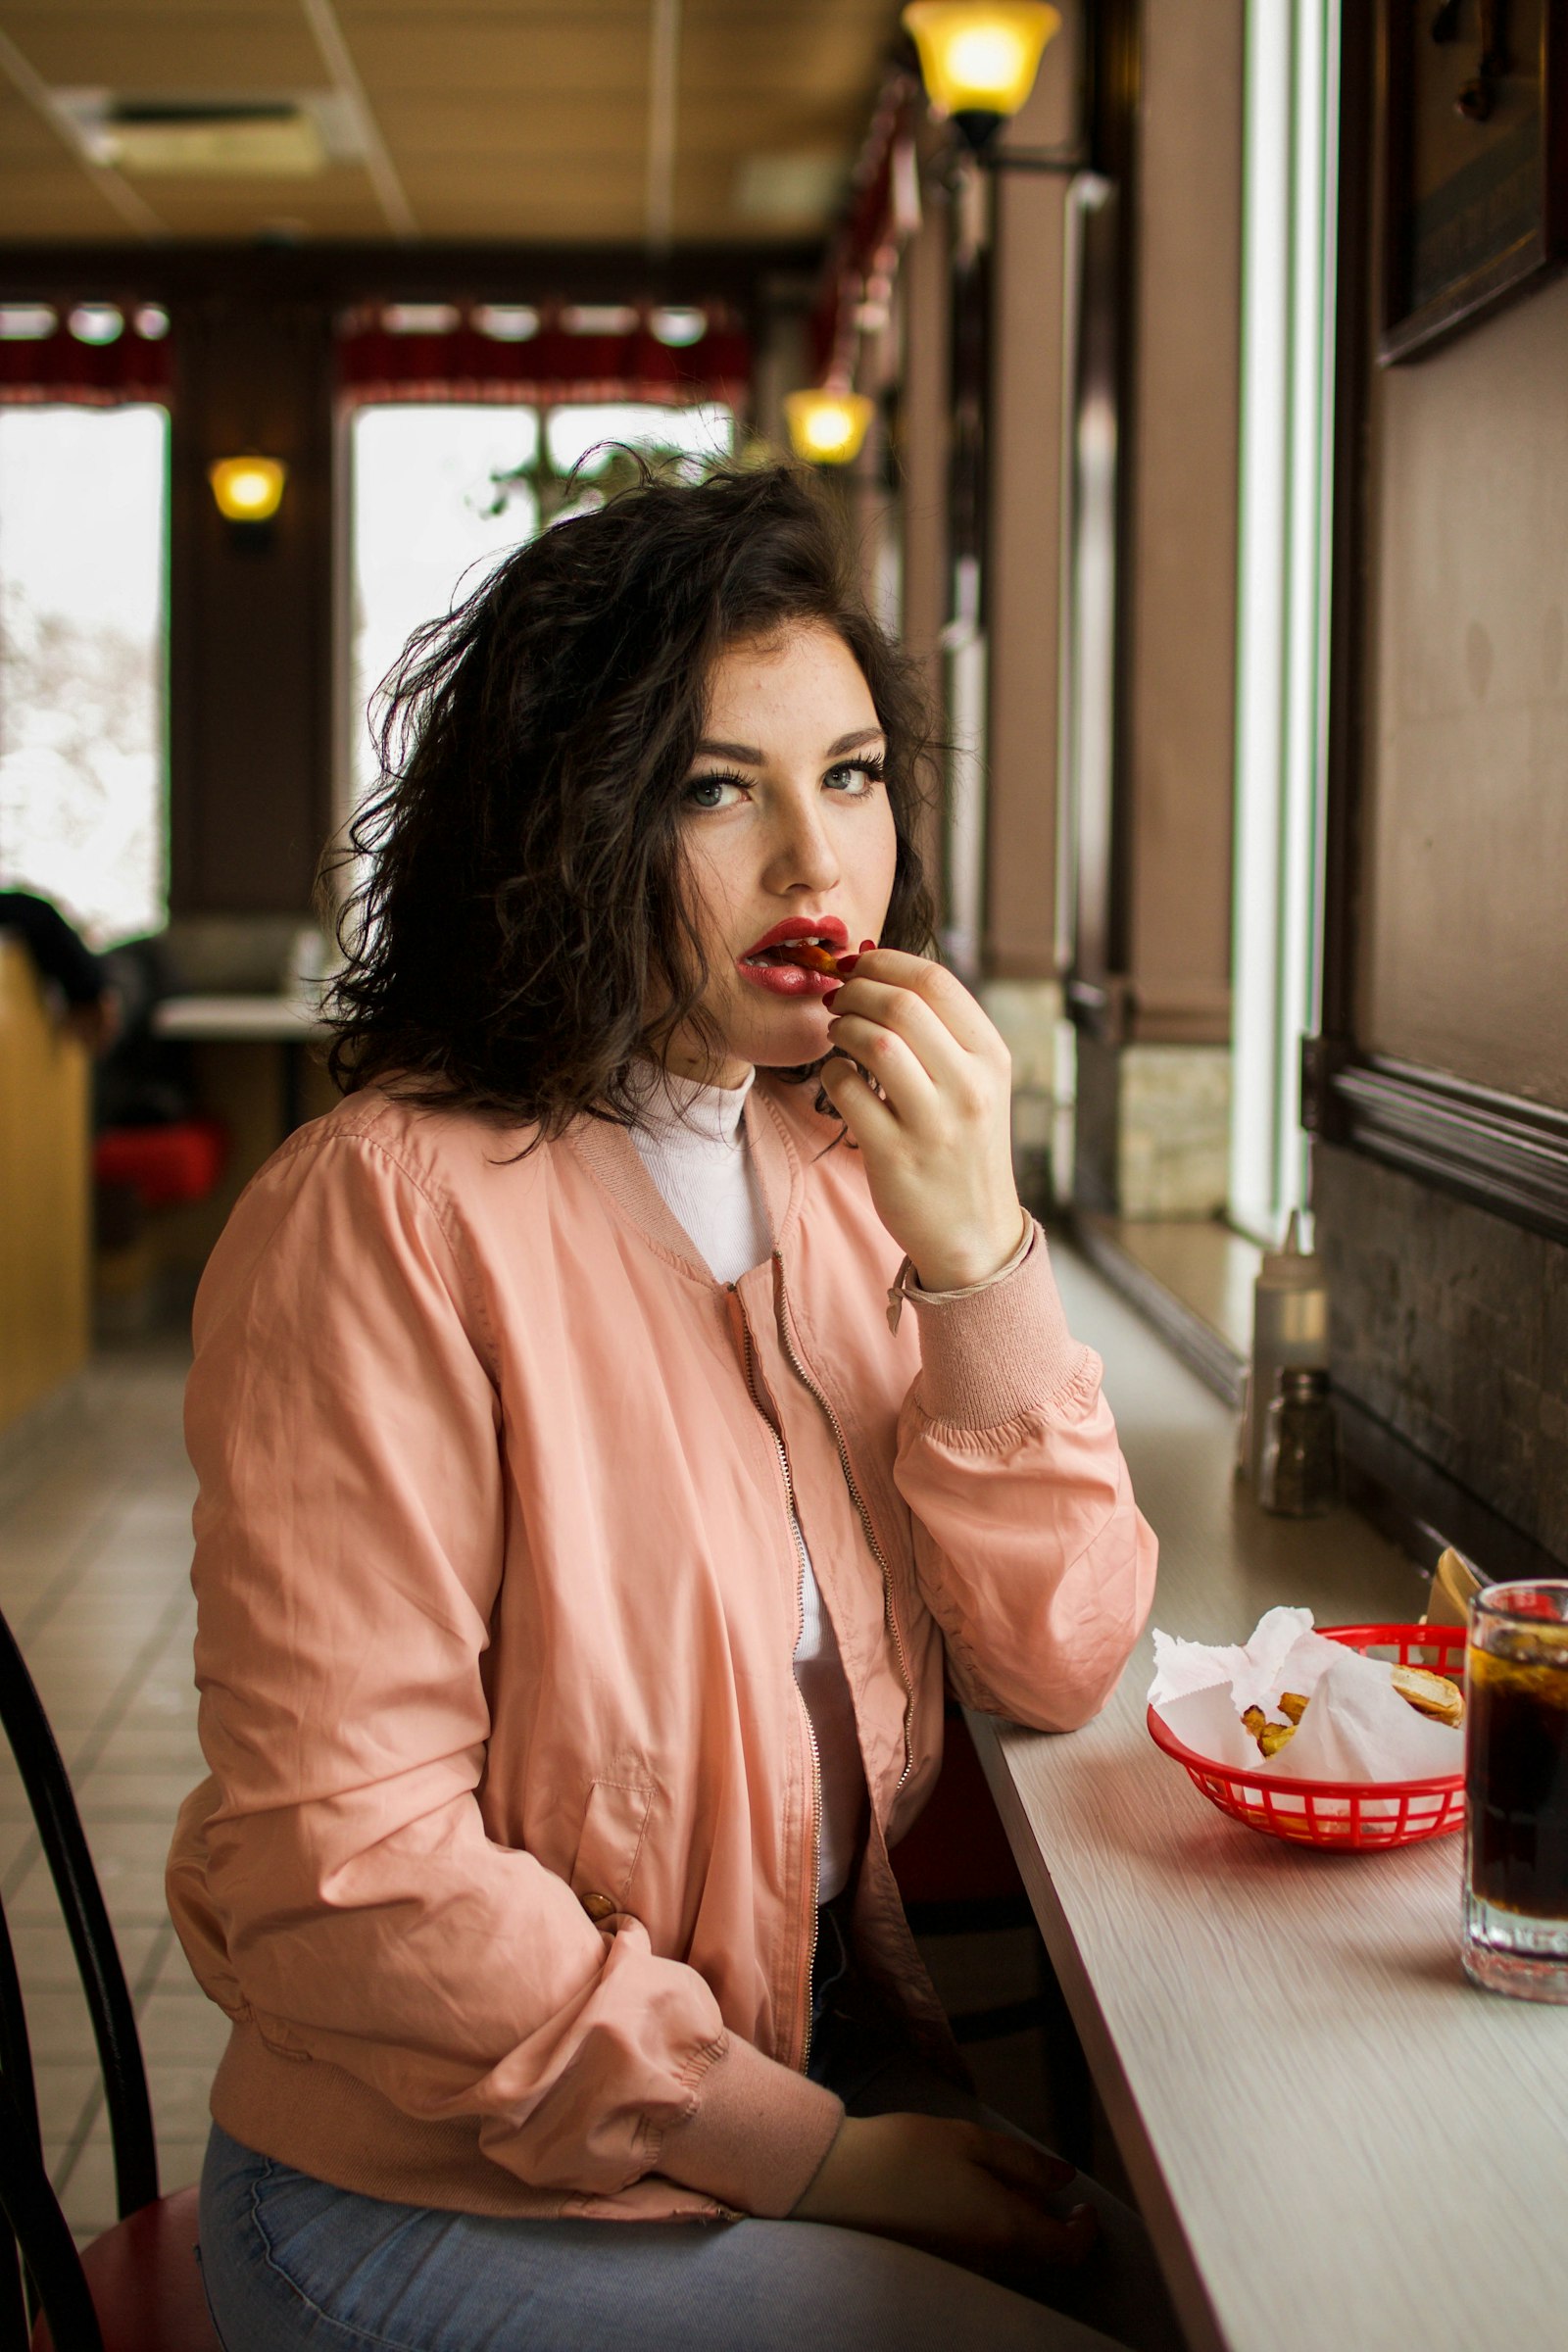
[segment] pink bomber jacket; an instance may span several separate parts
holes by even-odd
[[[349,2190],[473,2213],[647,2218],[787,2213],[832,2143],[842,2109],[806,2072],[817,1874],[814,1743],[793,1673],[803,1573],[786,1501],[792,1494],[851,1686],[871,1805],[853,1926],[861,1962],[922,2036],[941,2038],[942,2017],[906,1927],[887,1851],[917,1815],[940,1770],[944,1670],[966,1702],[1046,1730],[1071,1730],[1104,1703],[1150,1608],[1156,1547],[1134,1503],[1094,1356],[1068,1336],[1041,1233],[1018,1268],[987,1290],[887,1310],[900,1256],[873,1209],[861,1160],[800,1089],[761,1078],[744,1112],[776,1248],[735,1285],[715,1281],[666,1208],[623,1131],[591,1119],[519,1160],[526,1134],[364,1093],[294,1136],[248,1187],[210,1261],[197,1302],[186,1436],[196,1473],[197,1682],[207,1777],[182,1807],[168,1870],[171,1909],[197,1978],[233,2023],[211,2097],[215,2118],[242,2143]]]

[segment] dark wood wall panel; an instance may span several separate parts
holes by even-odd
[[[309,908],[315,872],[331,821],[332,657],[331,316],[326,305],[241,302],[217,295],[176,305],[177,381],[172,439],[171,639],[171,759],[172,907],[174,914],[303,914]],[[254,451],[282,459],[289,469],[281,510],[269,526],[230,525],[218,513],[206,472],[214,459]]]

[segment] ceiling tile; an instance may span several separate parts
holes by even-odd
[[[34,166],[16,171],[0,168],[0,240],[80,239],[116,241],[129,234],[124,223],[85,174],[68,165],[55,171]]]
[[[646,92],[648,77],[647,38],[615,38],[613,26],[599,30],[568,15],[554,15],[525,29],[516,23],[460,12],[450,19],[414,18],[357,30],[352,42],[353,59],[372,102],[388,92],[494,93],[539,90],[574,96],[586,106],[627,91]]]
[[[645,229],[651,0],[334,0],[338,22],[423,237],[640,239]],[[682,0],[677,116],[676,235],[754,240],[792,234],[792,228],[738,217],[733,192],[746,157],[816,151],[854,157],[898,24],[898,0]],[[299,0],[0,0],[0,26],[48,83],[177,94],[327,86],[330,77]],[[297,219],[311,234],[389,234],[364,172],[345,168],[309,181],[225,182],[137,177],[133,183],[174,235],[251,238],[279,219]],[[0,234],[133,236],[51,131],[0,84],[0,182],[12,191]],[[5,163],[35,167],[26,192]]]
[[[8,85],[0,84],[0,169],[12,169],[35,162],[42,169],[59,168],[69,162],[72,153],[63,135],[23,98],[13,93]]]
[[[294,187],[282,192],[274,182],[263,191],[238,185],[197,188],[186,182],[164,182],[156,192],[157,209],[175,237],[231,239],[251,243],[264,235],[298,232],[306,237],[378,238],[385,235],[385,218],[368,183],[359,172],[343,172],[310,184],[309,194]]]
[[[302,12],[250,8],[198,13],[160,6],[133,11],[123,8],[48,9],[24,24],[21,10],[0,9],[0,23],[33,70],[51,86],[97,85],[137,93],[186,92],[222,93],[329,84],[330,76]]]
[[[540,157],[644,146],[647,126],[647,102],[638,94],[604,99],[586,123],[582,114],[532,94],[397,94],[376,101],[376,120],[401,168],[430,157],[514,153],[523,149]]]

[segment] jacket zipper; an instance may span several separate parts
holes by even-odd
[[[808,1952],[804,2000],[804,2027],[799,2071],[807,2072],[812,2036],[811,1986],[819,1930],[820,1852],[822,1800],[820,1757],[811,1715],[793,1674],[792,1681],[807,1734],[812,1767],[811,1852]],[[778,1453],[799,1562],[797,1592],[797,1645],[804,1623],[804,1604],[808,1555],[798,1516],[792,1472],[783,1439],[762,1404],[757,1381],[754,1341],[736,1284],[729,1285],[742,1317],[747,1384],[754,1404],[773,1439]]]
[[[892,1639],[905,1694],[903,1725],[904,1763],[895,1794],[904,1788],[912,1768],[911,1737],[914,1694],[904,1640],[897,1618],[891,1571],[855,1477],[841,1426],[826,1396],[803,1365],[792,1337],[782,1256],[776,1250],[773,1253],[780,1340],[792,1369],[819,1405],[831,1428],[848,1491],[859,1518],[865,1540],[882,1577],[886,1624]]]

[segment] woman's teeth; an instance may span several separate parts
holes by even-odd
[[[837,963],[832,952],[818,940],[796,940],[783,943],[755,953],[744,960],[754,964],[790,965],[836,975]]]

